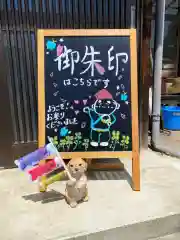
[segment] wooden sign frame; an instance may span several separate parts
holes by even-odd
[[[38,108],[38,143],[39,147],[44,146],[45,142],[45,85],[44,78],[45,80],[44,61],[44,37],[48,36],[52,37],[59,36],[97,36],[130,36],[130,44],[131,66],[131,103],[132,125],[132,151],[120,151],[110,152],[106,151],[94,152],[61,152],[61,156],[66,159],[75,157],[90,158],[127,158],[132,159],[132,175],[133,189],[139,192],[140,188],[140,171],[139,140],[138,117],[138,98],[137,75],[137,54],[136,33],[136,29],[89,29],[73,30],[75,29],[61,30],[51,30],[38,29],[37,39],[38,45]]]

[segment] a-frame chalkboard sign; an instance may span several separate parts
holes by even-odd
[[[126,157],[132,160],[132,168],[133,190],[140,190],[139,143],[138,120],[137,60],[136,30],[132,29],[116,30],[118,29],[88,30],[82,30],[38,30],[38,110],[39,146],[46,144],[48,136],[52,137],[54,143],[57,147],[63,158],[81,157],[84,158],[121,158]]]

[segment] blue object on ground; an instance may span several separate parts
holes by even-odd
[[[166,107],[162,107],[162,117],[164,124],[164,128],[170,130],[180,130],[180,107],[178,106],[164,106]]]

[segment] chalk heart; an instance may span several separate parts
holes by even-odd
[[[105,70],[103,66],[102,67],[99,63],[95,63],[95,66],[97,70],[99,73],[99,74],[104,75]]]
[[[86,105],[87,104],[87,100],[83,100],[83,104]]]
[[[57,56],[61,56],[62,52],[63,54],[63,48],[65,48],[61,45],[58,45],[57,48]]]
[[[76,109],[75,114],[78,115],[79,113],[78,109],[77,111]]]
[[[74,100],[75,105],[76,104],[79,104],[79,100]]]

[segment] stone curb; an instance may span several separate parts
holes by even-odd
[[[147,240],[167,235],[178,232],[180,232],[180,214],[176,214],[174,215],[167,216],[163,218],[159,218],[152,220],[138,223],[130,225],[118,227],[113,229],[106,230],[88,234],[65,238],[56,238],[51,240]]]

